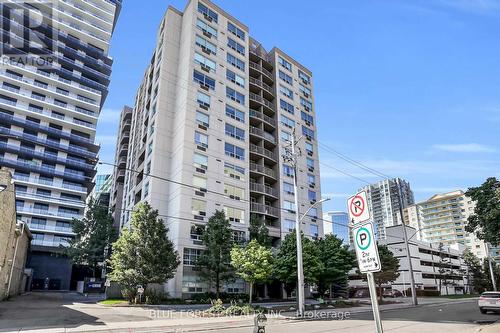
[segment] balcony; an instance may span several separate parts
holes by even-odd
[[[275,162],[278,160],[277,157],[277,155],[273,152],[265,148],[258,146],[254,144],[250,143],[249,149],[250,147],[250,152],[256,153],[265,157],[266,157],[272,161]]]
[[[254,110],[250,109],[249,116],[255,118],[262,120],[270,125],[275,128],[276,126],[276,121],[272,118],[259,111]]]
[[[271,87],[262,81],[254,78],[250,76],[249,81],[250,83],[257,86],[261,88],[267,92],[272,96],[275,96],[274,91]]]
[[[250,165],[250,171],[253,172],[259,173],[265,175],[274,179],[277,179],[277,175],[275,171],[272,169],[263,165],[256,164],[251,162]]]
[[[69,219],[71,220],[75,218],[76,219],[82,218],[84,216],[81,214],[67,213],[65,212],[43,209],[25,207],[17,206],[16,209],[17,213],[26,214],[40,215],[57,218]]]
[[[250,191],[255,192],[263,193],[274,197],[277,198],[278,198],[278,191],[275,189],[269,186],[262,184],[251,182],[250,183]]]
[[[260,65],[253,62],[249,62],[249,66],[250,68],[258,71],[265,75],[271,80],[273,80],[273,74],[268,70],[264,68]]]
[[[276,140],[274,136],[272,134],[260,129],[256,127],[250,126],[249,133],[250,131],[250,134],[264,139],[274,144],[276,144]]]
[[[278,218],[279,216],[279,208],[273,207],[271,206],[258,203],[251,202],[250,205],[250,210],[251,212],[263,214]]]
[[[31,232],[32,231],[50,231],[56,233],[61,233],[67,235],[75,235],[72,228],[53,226],[55,225],[50,225],[34,223],[28,223]]]
[[[66,242],[60,241],[52,241],[40,239],[34,239],[31,241],[31,245],[35,245],[49,247],[59,247],[60,245],[65,247],[69,246],[69,244],[66,240]]]
[[[254,93],[250,92],[249,95],[250,102],[251,101],[253,101],[258,103],[266,107],[271,110],[271,111],[276,112],[275,105],[262,97]]]
[[[25,192],[16,191],[16,197],[21,198],[29,199],[39,201],[48,202],[61,205],[74,206],[81,208],[83,208],[87,205],[82,201],[56,197],[47,195],[43,195],[35,193]]]

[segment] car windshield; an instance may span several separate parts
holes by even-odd
[[[480,296],[483,298],[500,298],[500,293],[484,293]]]

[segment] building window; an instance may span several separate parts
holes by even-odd
[[[294,203],[290,201],[284,200],[283,203],[283,208],[290,211],[295,211],[295,205]]]
[[[224,172],[226,176],[236,179],[241,180],[245,180],[245,168],[241,167],[225,162],[224,165]]]
[[[301,80],[306,84],[309,84],[310,82],[310,77],[299,69],[298,71],[298,75]]]
[[[245,79],[228,69],[226,71],[226,78],[230,81],[241,87],[245,87]]]
[[[293,129],[295,126],[295,121],[283,115],[281,115],[280,118],[282,124],[287,127]]]
[[[226,87],[226,96],[232,100],[235,101],[240,104],[244,105],[245,103],[245,97],[244,95],[229,87]]]
[[[309,158],[307,158],[307,164],[308,168],[313,169],[314,169],[315,165],[314,160]]]
[[[293,177],[294,175],[293,167],[289,166],[290,165],[283,164],[283,173],[284,175],[289,177]]]
[[[312,103],[309,101],[308,101],[301,97],[300,99],[300,103],[304,108],[306,111],[310,112],[312,109]]]
[[[306,87],[301,84],[299,84],[299,89],[300,89],[306,98],[310,97],[311,93],[311,90],[310,89]]]
[[[245,54],[245,47],[234,40],[228,37],[228,41],[227,46],[234,50],[238,53],[244,56]]]
[[[193,197],[191,205],[192,213],[194,215],[198,215],[205,216],[206,214],[206,202],[198,199],[194,199]]]
[[[245,236],[245,232],[243,231],[232,230],[232,239],[233,243],[238,244],[242,244],[246,241]]]
[[[215,62],[200,54],[196,52],[195,51],[194,59],[195,63],[199,64],[202,68],[209,70],[211,72],[215,73],[216,71],[216,64]]]
[[[301,112],[301,119],[307,123],[305,124],[312,125],[313,123],[313,116],[302,111]]]
[[[225,145],[225,154],[231,157],[232,157],[236,158],[240,160],[244,160],[245,158],[245,153],[244,149],[231,144],[226,142]]]
[[[198,45],[203,50],[205,50],[212,54],[216,55],[217,51],[217,49],[216,45],[208,41],[204,38],[197,35],[195,41],[196,45]]]
[[[224,191],[225,195],[232,199],[237,200],[244,200],[245,198],[245,192],[243,188],[240,188],[232,185],[226,184],[224,184]]]
[[[316,192],[309,190],[308,191],[308,200],[310,201],[314,201],[314,203],[317,199],[316,198]]]
[[[200,2],[198,2],[198,12],[204,15],[204,17],[208,19],[210,21],[218,22],[218,14]]]
[[[290,195],[294,195],[294,185],[286,182],[283,182],[283,191],[288,194]]]
[[[194,71],[193,76],[193,80],[203,86],[213,90],[215,89],[215,80],[207,76],[206,75],[195,70]]]
[[[144,189],[144,197],[146,197],[149,193],[149,182],[147,182],[146,184],[145,182]]]
[[[280,93],[285,96],[293,100],[293,91],[282,85],[280,85],[279,88]]]
[[[313,154],[314,150],[313,145],[309,142],[305,142],[305,148],[307,153],[309,154]]]
[[[279,78],[291,85],[293,85],[293,80],[291,76],[287,74],[280,70],[279,71]]]
[[[308,213],[307,215],[312,218],[317,218],[318,214],[317,213],[317,208],[311,208]]]
[[[281,99],[280,100],[280,108],[291,114],[294,114],[294,106],[292,104],[288,103],[285,101]]]
[[[226,217],[227,218],[228,218],[230,222],[243,223],[244,223],[244,210],[230,207],[224,206],[224,210]]]
[[[310,236],[314,238],[318,238],[319,234],[319,230],[318,225],[314,224],[310,224]]]
[[[237,68],[243,71],[245,71],[245,63],[241,60],[237,58],[233,55],[229,53],[227,53],[227,62],[231,64]]]
[[[232,137],[242,141],[246,140],[245,139],[245,131],[239,128],[234,126],[227,123],[225,125],[225,134]]]
[[[294,220],[286,219],[284,220],[285,224],[284,227],[287,232],[292,232],[294,231],[296,226],[296,222]]]
[[[202,282],[199,277],[200,276],[188,275],[183,275],[182,280],[182,292],[185,293],[203,293],[208,291],[208,286],[206,282]]]
[[[284,59],[283,57],[279,56],[278,57],[278,63],[283,67],[290,71],[292,71],[292,67],[291,63]]]
[[[186,266],[193,266],[197,263],[196,262],[201,255],[202,254],[202,250],[198,249],[186,248],[184,248],[183,259],[183,264]]]
[[[243,40],[245,40],[245,33],[244,31],[240,29],[235,25],[230,22],[228,22],[228,31],[232,33],[238,37],[239,38]]]
[[[211,38],[212,36],[217,37],[217,30],[213,28],[201,20],[199,19],[197,19],[197,26],[207,37]]]
[[[208,167],[208,158],[207,156],[196,153],[194,153],[193,158],[193,165],[198,168],[205,169],[205,171]]]
[[[208,135],[206,135],[197,131],[195,131],[195,143],[199,146],[203,147],[204,148],[208,148]]]
[[[210,108],[210,96],[204,93],[198,91],[197,94],[197,101],[199,104],[204,106],[208,108],[209,106]]]
[[[231,118],[243,123],[245,122],[245,113],[234,108],[234,107],[227,105],[226,106],[226,115]]]
[[[287,132],[282,130],[281,133],[281,139],[287,142],[291,142],[292,140],[292,136],[291,134]]]
[[[207,189],[207,179],[197,176],[193,176],[193,186],[198,188],[201,189]]]
[[[202,125],[206,127],[209,127],[209,115],[206,114],[199,111],[196,111],[196,123]]]
[[[302,126],[302,134],[306,136],[306,137],[310,139],[314,139],[315,134],[314,131],[305,126]]]

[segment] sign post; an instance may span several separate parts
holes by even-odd
[[[370,220],[370,213],[367,204],[367,199],[366,192],[362,191],[348,199],[348,208],[350,217],[353,225],[352,230],[359,269],[361,273],[366,273],[375,323],[377,333],[383,333],[377,297],[375,280],[373,273],[381,270],[380,260],[372,223],[366,221]]]

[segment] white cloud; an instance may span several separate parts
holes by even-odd
[[[481,144],[475,143],[466,143],[464,144],[437,144],[432,146],[433,149],[443,151],[449,152],[466,153],[488,153],[495,152],[495,148]]]

